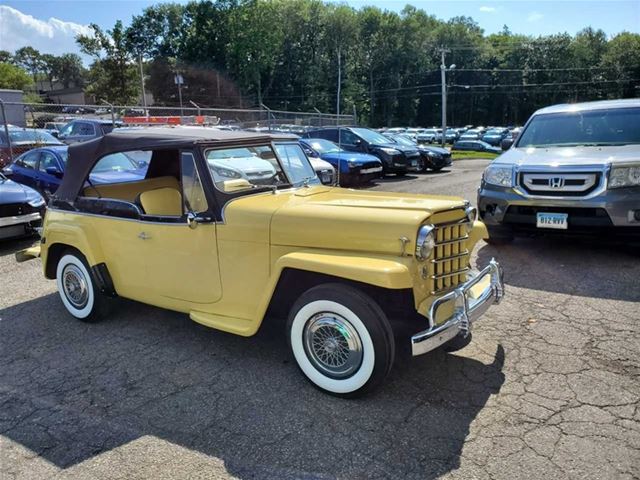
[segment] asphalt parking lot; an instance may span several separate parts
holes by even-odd
[[[474,327],[474,343],[453,355],[437,351],[415,359],[401,359],[381,391],[361,400],[340,400],[318,392],[305,381],[290,358],[282,332],[267,327],[250,339],[213,331],[190,321],[187,316],[121,300],[111,318],[91,326],[74,320],[64,312],[53,283],[43,278],[38,260],[17,265],[12,254],[26,242],[0,242],[0,478],[153,478],[328,479],[332,478],[623,479],[640,478],[640,256],[631,249],[585,241],[525,238],[498,249],[481,242],[472,261],[482,264],[496,256],[506,270],[507,297]],[[371,189],[462,195],[475,201],[475,190],[486,161],[466,160],[441,173],[387,179]]]

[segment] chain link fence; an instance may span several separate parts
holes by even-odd
[[[6,102],[0,100],[0,168],[25,151],[48,143],[52,136],[64,141],[66,127],[73,119],[100,120],[111,124],[115,127],[149,125],[199,125],[230,129],[242,129],[302,134],[309,129],[333,125],[356,125],[356,118],[352,115],[338,115],[319,112],[296,112],[267,109],[239,109],[201,108],[195,105],[182,107],[102,105],[45,104],[41,103]]]

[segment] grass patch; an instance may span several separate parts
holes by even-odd
[[[496,158],[499,154],[488,152],[461,151],[452,151],[452,160],[475,159],[492,159]]]

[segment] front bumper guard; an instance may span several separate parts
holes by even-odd
[[[473,277],[449,293],[436,299],[431,306],[429,312],[429,318],[430,328],[411,336],[412,356],[424,354],[437,348],[461,333],[468,335],[472,323],[479,319],[493,303],[498,304],[504,296],[503,272],[498,262],[492,259],[486,267],[479,272],[474,272]],[[440,325],[435,325],[438,308],[450,301],[455,302],[454,314]],[[479,293],[472,293],[472,288],[487,283],[486,287]]]

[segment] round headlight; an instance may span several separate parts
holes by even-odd
[[[435,246],[435,227],[432,225],[424,225],[419,229],[416,244],[416,258],[422,261],[426,260],[430,255]]]

